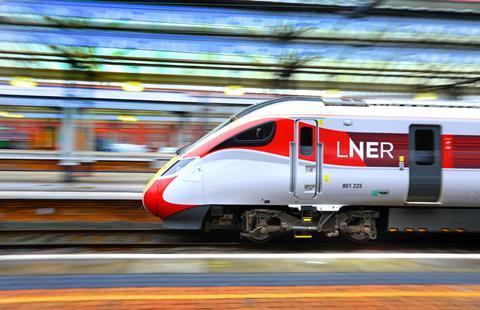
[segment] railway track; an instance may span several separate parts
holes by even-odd
[[[381,250],[390,249],[421,250],[428,248],[436,250],[449,249],[461,251],[480,251],[479,235],[401,235],[384,237],[367,245],[358,245],[339,239],[331,239],[320,237],[309,240],[295,240],[288,235],[274,240],[267,244],[253,244],[240,240],[238,233],[215,232],[205,233],[194,231],[162,231],[162,222],[142,209],[141,201],[130,200],[0,200],[0,248],[49,247],[53,248],[72,247],[114,247],[170,249],[189,248],[193,250],[203,247],[263,251],[291,251],[299,250],[320,251]]]
[[[126,230],[120,231],[116,230],[106,231],[63,231],[5,231],[0,234],[0,247],[46,246],[57,247],[84,246],[130,246],[134,247],[151,246],[157,247],[168,246],[203,246],[216,245],[216,246],[249,244],[240,241],[238,234],[224,235],[216,235],[212,233],[208,233],[181,231],[150,231]]]
[[[419,238],[415,236],[391,236],[365,244],[357,244],[341,239],[331,239],[320,237],[308,240],[296,240],[288,236],[283,236],[264,244],[256,244],[240,239],[237,233],[228,234],[213,232],[208,233],[187,231],[148,231],[128,230],[120,231],[116,230],[108,231],[4,231],[0,233],[0,253],[18,249],[50,249],[55,250],[72,248],[98,251],[127,250],[127,252],[134,252],[143,250],[166,253],[186,252],[190,253],[201,252],[261,252],[268,253],[289,252],[293,253],[304,252],[318,253],[329,252],[403,252],[437,252],[460,253],[480,253],[479,235],[465,235],[458,237],[435,235]]]
[[[0,200],[0,232],[17,231],[112,231],[159,230],[161,227],[161,221],[144,210],[140,200],[81,200],[41,199],[7,200]]]
[[[161,221],[144,210],[140,200],[64,200],[50,199],[26,200],[0,200],[0,247],[48,246],[57,247],[80,246],[132,246],[143,245],[166,246],[216,243],[238,242],[238,238],[224,238],[214,237],[216,234],[203,234],[196,232],[183,232],[163,231]],[[223,234],[219,236],[229,236]]]

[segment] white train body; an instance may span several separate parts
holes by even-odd
[[[320,99],[289,98],[267,102],[251,107],[196,142],[162,168],[150,182],[144,193],[144,205],[151,213],[164,219],[167,227],[193,229],[205,228],[207,218],[214,228],[221,228],[222,223],[235,227],[241,220],[243,233],[252,239],[262,239],[264,235],[287,231],[324,231],[335,235],[345,231],[349,221],[356,222],[355,227],[362,226],[362,234],[368,234],[370,224],[351,218],[341,227],[328,231],[319,226],[322,214],[338,217],[342,210],[364,210],[361,216],[378,217],[379,210],[393,208],[402,213],[402,209],[434,211],[436,218],[449,217],[452,209],[480,208],[480,108],[454,108],[368,105],[355,101],[349,105],[329,104]],[[268,232],[257,238],[260,233],[247,233],[245,225]],[[281,218],[278,212],[299,219],[297,223]],[[261,214],[276,225],[258,223]],[[433,230],[442,228],[436,220],[426,226]],[[248,224],[248,216],[257,218]],[[338,219],[332,225],[341,225]],[[435,210],[448,209],[447,213]]]

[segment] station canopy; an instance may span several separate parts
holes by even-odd
[[[260,4],[258,3],[276,5],[298,5],[323,8],[354,8],[359,9],[366,8],[378,10],[404,11],[429,12],[446,12],[450,13],[454,12],[463,13],[480,13],[480,0],[344,0],[340,1],[336,0],[246,0],[245,3]]]
[[[242,4],[261,3],[261,6],[234,4],[229,6],[136,4],[129,2],[71,1],[3,1],[0,6],[0,77],[27,75],[34,78],[64,80],[82,80],[104,82],[140,81],[146,83],[216,86],[239,85],[247,87],[270,88],[372,90],[403,92],[416,92],[449,89],[468,94],[480,94],[480,8],[476,2],[450,1],[339,1],[304,0],[300,4],[317,6],[315,10],[290,10],[272,9],[274,4],[291,5],[300,2],[295,0],[273,1],[261,1],[249,0]]]

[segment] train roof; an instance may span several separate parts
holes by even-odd
[[[363,99],[355,98],[339,98],[331,99],[315,97],[286,97],[260,103],[252,106],[239,113],[232,120],[247,117],[276,116],[290,117],[301,116],[311,117],[334,116],[368,117],[379,118],[408,118],[449,119],[480,120],[480,103],[476,102],[445,100],[423,101],[408,99],[382,98]]]

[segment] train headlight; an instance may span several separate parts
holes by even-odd
[[[155,175],[149,181],[144,189],[143,193],[145,194],[145,193],[153,183],[156,180],[162,175],[177,162],[178,162],[178,156],[174,156],[174,157],[170,159],[167,163],[163,165],[161,169],[159,169]]]
[[[143,192],[145,194],[146,192],[150,187],[153,183],[155,181],[160,177],[163,176],[171,175],[176,173],[186,166],[196,158],[190,158],[186,159],[178,160],[178,156],[175,156],[166,163],[150,180],[146,186]]]
[[[183,159],[176,162],[165,171],[162,175],[163,176],[165,176],[177,173],[178,172],[183,168],[186,166],[196,158],[189,158],[187,159]]]

